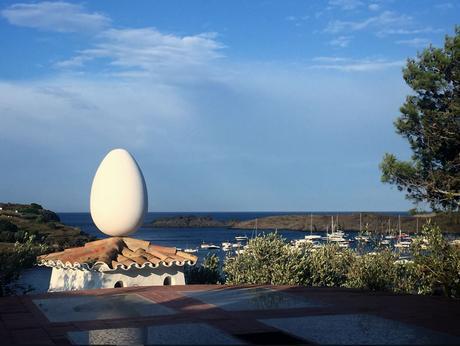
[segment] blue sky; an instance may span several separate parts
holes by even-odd
[[[119,147],[127,148],[135,157],[143,170],[149,193],[149,210],[154,211],[242,211],[407,210],[412,206],[397,189],[381,183],[378,165],[385,152],[393,152],[404,158],[411,156],[407,144],[395,133],[392,124],[405,97],[410,92],[402,78],[401,69],[407,59],[429,44],[442,46],[445,34],[451,34],[459,21],[460,3],[453,1],[330,0],[326,1],[172,1],[0,2],[0,201],[37,202],[57,211],[87,211],[92,179],[99,163],[109,150]]]

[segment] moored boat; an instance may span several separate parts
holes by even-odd
[[[200,247],[201,247],[201,249],[213,250],[214,249],[220,249],[220,247],[216,245],[212,244],[202,243]]]

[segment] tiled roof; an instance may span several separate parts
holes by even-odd
[[[111,237],[106,239],[90,242],[81,247],[70,248],[63,251],[40,256],[38,258],[39,265],[55,267],[81,269],[103,271],[113,271],[119,269],[129,270],[131,267],[142,268],[148,266],[152,268],[157,267],[161,265],[169,267],[174,264],[181,266],[186,264],[193,265],[196,263],[197,257],[187,253],[179,251],[174,247],[165,247],[152,244],[150,242],[126,237]]]

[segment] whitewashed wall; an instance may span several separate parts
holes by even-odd
[[[114,271],[105,272],[91,271],[79,269],[59,268],[53,268],[48,291],[52,292],[57,291],[63,291],[89,289],[110,288],[114,288],[117,282],[121,282],[123,287],[163,285],[166,278],[169,277],[171,285],[185,285],[185,280],[183,271],[184,267],[173,265],[170,267],[160,266],[156,268],[151,268],[147,267],[142,269],[132,268],[127,271],[120,268]]]

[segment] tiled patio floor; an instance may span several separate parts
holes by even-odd
[[[179,286],[141,287],[83,291],[0,298],[0,344],[47,344],[51,345],[90,344],[312,344],[460,344],[460,301],[437,297],[398,295],[344,289],[277,286],[253,287],[201,285]]]

